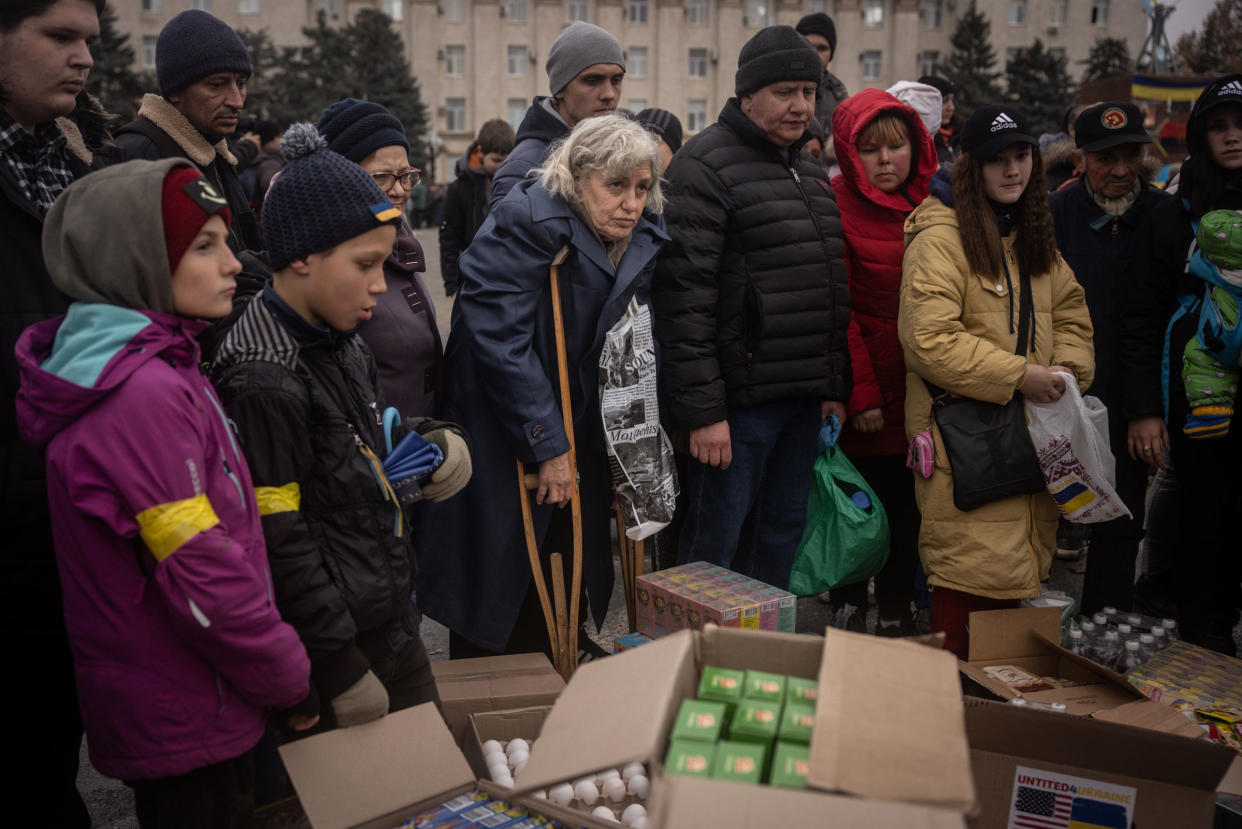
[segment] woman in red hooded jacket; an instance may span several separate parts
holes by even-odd
[[[910,612],[920,519],[914,496],[912,475],[905,466],[907,443],[904,430],[905,366],[897,329],[906,216],[929,195],[929,183],[938,166],[934,142],[916,111],[883,90],[867,89],[841,102],[833,114],[833,132],[840,172],[831,182],[841,212],[853,313],[848,331],[854,384],[848,407],[849,422],[840,439],[842,449],[873,488],[888,513],[892,546],[887,564],[876,577],[876,595],[879,608],[878,635],[905,636],[915,632]],[[859,610],[861,623],[868,606],[866,581],[833,591],[833,603],[839,608],[848,603]]]

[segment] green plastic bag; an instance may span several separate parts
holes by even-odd
[[[805,529],[794,561],[789,590],[799,596],[809,596],[870,578],[883,568],[889,555],[890,535],[886,512],[870,486],[837,446],[830,446],[814,462],[815,483],[810,492]]]

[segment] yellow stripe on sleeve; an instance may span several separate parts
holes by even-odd
[[[254,492],[259,511],[261,516],[284,512],[297,512],[300,508],[300,486],[296,481],[279,487],[271,487],[267,486],[255,487]]]
[[[136,516],[141,537],[158,562],[162,562],[197,535],[216,526],[219,520],[206,494],[202,494],[188,499],[157,505],[142,511]]]

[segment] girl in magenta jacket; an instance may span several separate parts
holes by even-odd
[[[848,332],[854,383],[847,409],[849,421],[839,442],[849,458],[875,490],[889,517],[892,545],[887,565],[876,577],[876,596],[879,607],[878,634],[907,635],[914,633],[910,610],[916,564],[919,521],[911,475],[905,466],[907,443],[904,432],[905,367],[897,327],[906,216],[928,195],[930,179],[939,166],[933,141],[917,112],[883,90],[867,89],[843,101],[833,113],[833,133],[840,173],[831,182],[841,212],[853,313]],[[866,581],[833,591],[833,602],[839,608],[850,603],[865,617],[868,604]]]
[[[226,246],[228,211],[224,201],[187,161],[133,162],[99,171],[67,188],[44,223],[43,250],[54,285],[75,301],[66,315],[28,328],[16,346],[22,383],[18,399],[19,428],[27,441],[46,452],[50,501],[66,617],[91,761],[100,772],[131,783],[141,826],[234,826],[252,809],[251,751],[263,733],[268,709],[293,707],[308,693],[309,662],[294,630],[281,621],[274,603],[259,514],[248,470],[213,391],[200,371],[196,336],[208,325],[200,320],[228,314],[239,265]]]

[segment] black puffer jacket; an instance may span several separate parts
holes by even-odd
[[[213,371],[213,381],[227,413],[234,422],[255,486],[280,614],[297,630],[312,661],[312,682],[321,700],[332,699],[357,681],[372,665],[417,632],[417,612],[411,600],[413,555],[408,532],[402,529],[399,511],[382,486],[369,458],[385,456],[376,365],[359,336],[325,332],[293,317],[268,285],[249,305],[221,345]],[[413,424],[422,431],[439,423],[422,421]]]
[[[847,401],[852,383],[847,341],[850,306],[840,214],[824,172],[808,155],[798,153],[807,136],[788,149],[776,146],[741,110],[737,99],[729,99],[716,122],[685,144],[669,166],[668,232],[672,238],[657,267],[653,293],[658,338],[662,346],[661,373],[677,424],[691,430],[726,419],[727,407],[748,407],[781,400],[800,398]]]

